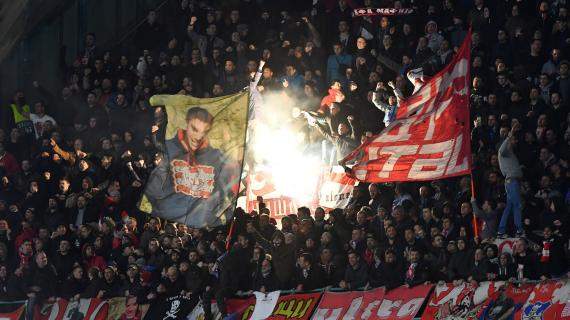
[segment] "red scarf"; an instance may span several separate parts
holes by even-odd
[[[541,259],[540,259],[542,263],[548,263],[550,259],[550,254],[551,242],[549,241],[543,241],[543,247],[542,252]]]
[[[411,263],[406,273],[406,279],[408,279],[410,280],[414,278],[416,263]]]
[[[30,264],[32,257],[32,255],[25,255],[23,252],[19,251],[18,253],[20,262],[20,266],[24,268],[28,268]]]

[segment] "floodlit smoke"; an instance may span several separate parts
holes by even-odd
[[[262,106],[256,109],[261,111],[256,113],[256,118],[251,125],[253,129],[250,143],[253,145],[253,156],[255,163],[253,171],[270,173],[277,192],[282,196],[294,198],[298,205],[308,205],[313,201],[313,197],[317,187],[321,164],[320,155],[309,148],[307,141],[306,130],[302,130],[307,124],[303,120],[295,119],[292,114],[296,101],[289,99],[283,95],[266,95]]]

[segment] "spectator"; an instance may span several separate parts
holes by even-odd
[[[518,141],[513,131],[511,131],[508,138],[504,140],[499,150],[499,162],[501,171],[505,177],[505,185],[507,193],[507,203],[499,224],[498,237],[505,237],[508,219],[512,212],[514,218],[514,222],[516,227],[517,236],[523,235],[521,211],[520,186],[519,181],[522,176],[522,173],[518,159],[513,150]]]
[[[321,270],[314,265],[313,257],[309,254],[305,253],[300,255],[298,262],[299,266],[296,273],[295,282],[295,287],[297,291],[308,291],[323,287],[323,278]]]
[[[347,266],[344,278],[339,284],[339,287],[345,289],[349,290],[353,290],[364,287],[368,284],[368,273],[367,268],[365,264],[361,262],[361,256],[356,252],[349,252],[348,257],[349,265]]]
[[[411,287],[428,282],[429,282],[428,268],[424,262],[418,249],[414,248],[409,251],[409,261],[407,266],[405,269],[405,282],[406,286]]]
[[[11,176],[19,172],[20,170],[19,166],[15,157],[11,154],[7,152],[3,143],[0,143],[0,168],[9,176]]]
[[[328,57],[327,64],[327,82],[331,83],[330,82],[335,79],[340,79],[345,73],[346,69],[352,66],[353,62],[353,56],[349,54],[343,52],[344,49],[341,43],[335,43],[332,48],[334,53]]]
[[[493,208],[494,206],[491,200],[485,200],[481,209],[479,207],[475,198],[471,198],[471,204],[475,216],[482,221],[482,226],[480,236],[482,240],[488,239],[494,237],[497,232],[497,222],[498,214],[497,210]]]
[[[178,294],[216,300],[224,314],[225,300],[237,293],[295,289],[305,291],[336,285],[351,290],[364,286],[394,288],[404,284],[412,286],[431,281],[537,280],[558,277],[568,271],[565,252],[568,248],[567,194],[570,82],[568,78],[567,8],[544,1],[534,10],[524,2],[499,1],[495,4],[478,0],[461,6],[450,1],[416,7],[414,15],[394,17],[352,17],[349,2],[287,3],[285,11],[266,2],[246,1],[234,9],[213,3],[208,9],[187,1],[150,12],[141,25],[115,48],[99,47],[94,33],[87,34],[81,49],[64,55],[78,57],[68,63],[43,59],[42,64],[62,65],[61,76],[42,75],[52,92],[37,81],[22,84],[33,90],[18,90],[0,110],[0,297],[24,300],[29,293],[40,303],[57,295],[70,299],[134,295],[140,303]],[[235,93],[247,87],[254,93],[258,125],[280,121],[289,108],[274,103],[288,101],[306,111],[314,127],[296,122],[309,150],[327,148],[322,165],[332,165],[393,122],[399,104],[421,89],[449,62],[465,35],[465,24],[472,26],[470,114],[474,121],[471,129],[475,198],[471,198],[471,180],[464,178],[412,183],[358,184],[343,208],[336,208],[327,213],[319,208],[304,208],[283,217],[269,201],[254,214],[236,211],[237,236],[227,237],[228,228],[194,229],[150,216],[138,211],[139,194],[160,158],[153,140],[152,124],[165,122],[160,107],[150,107],[151,95],[176,93],[198,97],[217,97]],[[491,244],[509,234],[517,236],[513,256],[499,253]],[[480,221],[479,238],[475,239],[473,215]],[[256,70],[262,72],[259,82],[249,81]],[[407,1],[393,3],[407,9]],[[159,18],[169,17],[167,25]]]

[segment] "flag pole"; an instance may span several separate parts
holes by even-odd
[[[232,219],[226,240],[226,251],[229,251],[231,247],[231,242],[233,235],[235,227],[235,216],[233,216]]]
[[[240,193],[242,177],[244,170],[246,158],[247,146],[247,139],[249,127],[250,108],[251,98],[251,91],[246,89],[242,92],[246,91],[248,96],[247,103],[247,109],[245,123],[245,127],[243,139],[244,144],[243,148],[242,161],[239,175],[238,180],[238,188],[235,200],[233,206],[233,212],[231,220],[230,228],[227,235],[226,240],[226,252],[231,248],[231,242],[233,235],[235,231],[235,219],[236,221],[235,212],[238,206],[237,202]],[[246,195],[246,204],[247,202],[247,193]]]
[[[473,216],[472,222],[473,226],[474,236],[476,239],[479,235],[478,224],[478,220],[474,213]],[[471,192],[471,197],[472,199],[476,199],[475,187],[474,180],[473,172],[471,170],[470,174]]]
[[[471,194],[471,199],[476,199],[476,195],[475,188],[473,170],[473,163],[472,158],[469,159],[471,171],[470,169]],[[474,235],[475,238],[478,238],[479,234],[478,225],[478,220],[474,213],[473,214],[473,218],[472,220]],[[466,37],[467,37],[471,38],[472,32],[472,25],[469,25],[469,28]],[[470,68],[469,66],[468,68],[468,78],[466,79],[471,79]],[[468,96],[471,94],[469,85],[467,85],[468,95]],[[471,122],[469,118],[468,123],[469,126]],[[470,150],[470,144],[468,144],[469,148]],[[468,40],[471,41],[471,39]],[[469,104],[468,105],[470,108]]]

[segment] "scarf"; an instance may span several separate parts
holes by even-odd
[[[551,241],[549,240],[545,241],[543,241],[543,247],[542,251],[541,260],[540,258],[541,263],[548,263],[550,259],[550,255]]]
[[[20,262],[20,266],[24,268],[28,268],[30,266],[31,258],[32,260],[32,255],[30,254],[25,254],[20,250],[18,253]]]
[[[411,263],[406,273],[406,279],[408,279],[410,280],[414,278],[415,274],[415,268],[417,264],[418,263]]]

